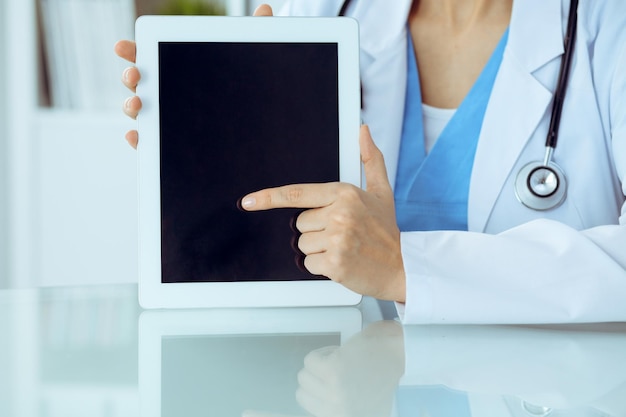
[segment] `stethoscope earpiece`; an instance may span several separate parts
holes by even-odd
[[[515,187],[515,193],[518,200],[527,207],[536,210],[542,211],[551,209],[557,207],[565,200],[567,187],[567,183],[565,175],[559,166],[552,162],[546,164],[545,161],[534,161],[524,166],[519,172],[516,178]]]

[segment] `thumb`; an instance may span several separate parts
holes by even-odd
[[[390,187],[383,156],[381,152],[374,143],[367,125],[362,125],[360,132],[360,146],[361,158],[364,168],[366,183],[366,189],[368,192],[389,191]]]
[[[262,4],[256,8],[253,15],[256,16],[273,16],[273,11],[270,5],[266,4]]]

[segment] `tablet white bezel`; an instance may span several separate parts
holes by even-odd
[[[339,333],[342,346],[349,338],[362,331],[362,316],[360,311],[353,307],[323,307],[319,308],[277,308],[255,309],[223,309],[160,311],[143,311],[139,320],[138,358],[139,358],[138,370],[140,402],[140,416],[161,417],[162,359],[162,341],[163,337],[250,335],[297,335]]]
[[[145,308],[263,307],[353,305],[360,303],[361,296],[331,281],[325,280],[177,283],[161,283],[160,173],[158,75],[158,42],[332,42],[338,45],[340,181],[360,186],[361,170],[358,143],[360,120],[360,100],[358,26],[355,20],[348,18],[269,17],[159,16],[142,16],[136,22],[137,66],[142,76],[136,92],[142,99],[143,107],[138,119],[140,138],[138,150],[139,228],[139,298],[141,306]]]

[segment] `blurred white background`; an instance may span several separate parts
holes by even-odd
[[[7,265],[8,261],[7,254],[7,219],[7,158],[6,119],[8,114],[7,95],[7,90],[6,86],[7,82],[5,57],[7,48],[6,17],[6,6],[7,0],[2,0],[0,3],[0,288],[7,286],[8,274]]]
[[[113,53],[114,40],[133,37],[133,23],[137,10],[150,3],[170,0],[85,0],[0,0],[0,288],[137,282],[137,247],[136,154],[124,141],[124,132],[134,127],[134,122],[123,116],[120,107],[127,94],[118,78],[126,64]],[[251,0],[223,0],[229,14],[247,14],[263,1]],[[281,7],[285,0],[268,0],[277,9]]]

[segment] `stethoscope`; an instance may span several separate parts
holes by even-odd
[[[571,0],[567,28],[564,40],[564,47],[565,51],[560,66],[557,87],[555,92],[550,123],[545,145],[546,149],[543,160],[530,162],[521,169],[517,175],[515,183],[515,194],[518,200],[525,206],[531,209],[542,211],[558,207],[566,199],[567,181],[564,172],[553,160],[553,156],[557,143],[559,127],[569,74],[576,37],[578,0]],[[348,8],[353,0],[344,0],[337,16],[345,16]]]

